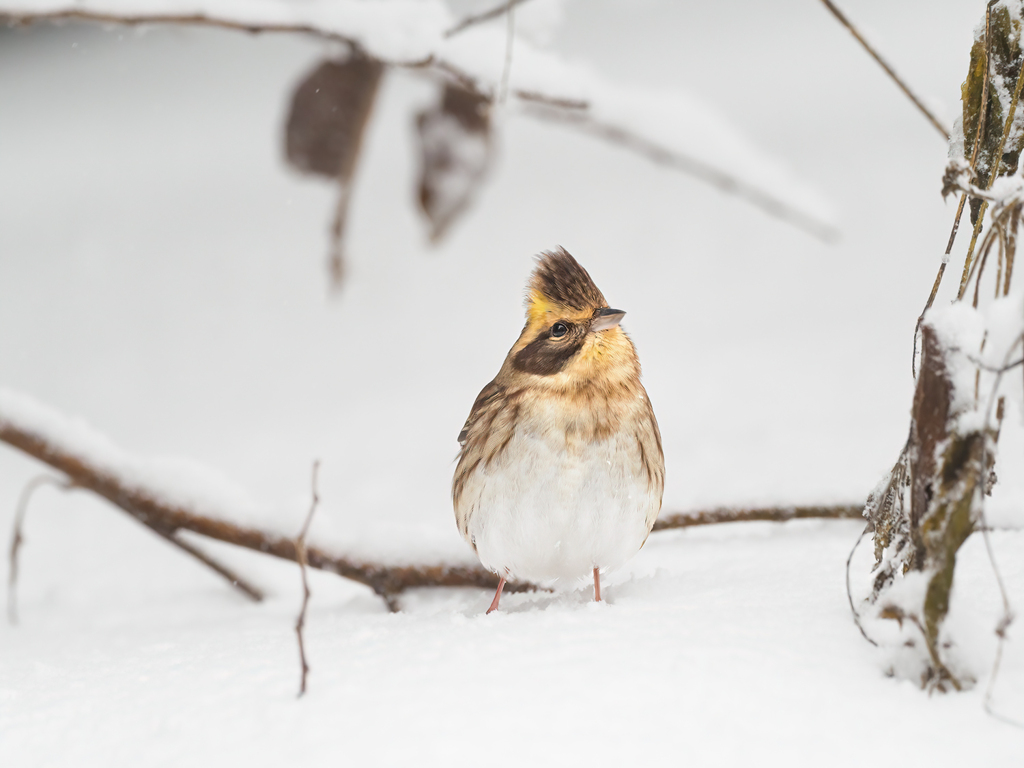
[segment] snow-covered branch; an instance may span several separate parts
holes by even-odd
[[[460,562],[457,554],[445,562],[432,562],[408,555],[409,564],[340,553],[338,545],[312,537],[308,544],[304,527],[301,544],[289,528],[290,515],[275,515],[257,507],[247,495],[224,478],[205,467],[180,460],[139,459],[129,455],[96,430],[78,419],[71,419],[25,395],[0,388],[0,440],[57,470],[65,476],[69,486],[88,490],[104,498],[163,537],[178,543],[177,534],[184,531],[299,563],[304,551],[306,565],[365,584],[394,607],[396,597],[409,588],[467,586],[494,589],[498,578],[467,558]],[[664,515],[653,528],[659,530],[744,521],[783,521],[806,518],[859,519],[862,507],[858,505],[722,509]],[[523,592],[536,588],[528,584],[510,584],[505,588]]]
[[[294,535],[267,525],[258,527],[241,522],[253,515],[252,503],[227,481],[202,467],[177,461],[138,460],[128,455],[88,425],[66,417],[24,395],[0,389],[0,440],[49,465],[64,474],[72,485],[95,493],[166,538],[185,531],[298,563],[301,557]],[[392,605],[396,596],[409,588],[435,586],[471,586],[494,589],[498,578],[478,566],[460,564],[390,565],[341,554],[314,540],[305,546],[306,563],[313,568],[328,571],[368,586]],[[517,590],[532,589],[530,585],[514,585]]]
[[[833,214],[816,193],[763,153],[713,110],[677,92],[617,86],[584,67],[532,46],[527,40],[517,40],[508,86],[509,110],[548,120],[561,120],[709,183],[825,240],[837,235]],[[421,71],[448,80],[493,100],[502,82],[505,45],[504,32],[489,25],[469,26],[456,36],[449,34],[458,24],[442,0],[375,0],[312,0],[302,3],[262,0],[241,4],[224,0],[196,0],[187,4],[174,0],[80,0],[0,0],[0,19],[13,26],[46,21],[89,21],[107,24],[182,24],[212,26],[247,32],[291,32],[343,43],[359,54],[388,66]]]

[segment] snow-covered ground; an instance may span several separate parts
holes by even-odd
[[[458,431],[479,388],[493,376],[520,328],[522,291],[534,253],[561,243],[586,265],[610,301],[625,309],[664,435],[667,463],[666,512],[734,504],[846,502],[862,499],[894,460],[905,438],[911,394],[911,332],[933,278],[954,212],[938,195],[946,151],[940,138],[820,5],[806,0],[745,4],[571,1],[552,45],[616,81],[685,89],[713,105],[765,151],[785,161],[839,212],[843,241],[829,246],[709,187],[569,130],[513,116],[501,133],[499,161],[481,198],[447,243],[432,251],[413,206],[413,113],[434,97],[430,85],[402,72],[388,76],[370,128],[349,219],[349,281],[339,299],[328,300],[324,261],[334,190],[283,167],[280,133],[290,88],[326,49],[310,39],[185,29],[110,30],[78,26],[0,32],[0,383],[89,421],[138,456],[182,455],[222,471],[297,532],[307,505],[310,463],[321,458],[321,529],[390,554],[416,551],[422,530],[459,548],[448,494]],[[118,511],[84,494],[41,489],[31,507],[22,559],[19,627],[0,625],[0,766],[25,765],[637,764],[684,761],[696,765],[1011,764],[1024,750],[1024,734],[982,713],[1000,604],[979,536],[962,549],[949,624],[953,656],[979,683],[970,693],[931,697],[886,671],[904,663],[894,648],[872,649],[851,625],[842,568],[861,526],[854,522],[733,525],[654,534],[630,565],[608,578],[606,606],[575,595],[507,595],[499,615],[481,616],[490,596],[472,589],[410,594],[394,616],[366,588],[315,572],[308,630],[310,693],[297,703],[296,568],[222,546],[208,547],[272,593],[253,606]],[[951,124],[982,3],[849,1],[844,6]],[[1011,411],[1001,446],[1000,484],[990,504],[993,523],[1024,525],[1021,414]],[[1000,712],[1024,721],[1024,647],[1014,624],[993,702]],[[18,493],[40,466],[0,447],[0,532],[9,529]],[[1012,601],[1024,611],[1024,532],[992,535]],[[854,561],[858,594],[865,593],[869,546]],[[894,647],[895,627],[868,627]]]

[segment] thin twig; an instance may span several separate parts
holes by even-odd
[[[448,38],[458,34],[466,29],[497,18],[504,14],[509,13],[517,6],[528,0],[508,0],[488,10],[477,14],[468,16],[462,20],[456,25],[445,32],[445,37]]]
[[[343,238],[351,194],[351,180],[338,179],[338,197],[331,229],[331,241],[328,259],[328,270],[330,281],[330,290],[336,294],[344,283],[345,271],[345,265],[344,242]]]
[[[306,691],[307,679],[309,668],[305,652],[303,632],[307,607],[311,593],[308,583],[306,568],[307,562],[305,540],[314,514],[319,502],[317,483],[317,478],[320,461],[316,460],[313,464],[312,475],[312,499],[311,506],[296,542],[296,548],[303,586],[303,597],[301,609],[296,622],[295,629],[297,635],[301,667],[301,676],[299,697],[303,696]]]
[[[970,275],[974,275],[977,271],[977,279],[975,283],[975,292],[972,304],[973,308],[977,309],[980,296],[980,290],[981,278],[987,263],[988,257],[995,242],[998,236],[1001,250],[1003,241],[1001,229],[993,223],[982,242],[979,251],[981,255],[979,259],[976,259],[968,279],[968,285],[970,281]]]
[[[10,26],[26,26],[39,21],[49,21],[53,22],[70,21],[96,22],[100,24],[138,26],[142,25],[179,24],[211,27],[243,32],[255,35],[266,32],[275,33],[292,33],[309,35],[331,41],[344,43],[361,51],[361,46],[354,39],[338,33],[327,31],[312,24],[298,23],[248,23],[197,13],[169,14],[128,14],[106,13],[88,10],[68,10],[20,13],[0,12],[0,22]]]
[[[992,700],[995,684],[999,674],[1004,647],[1007,637],[1007,631],[1015,618],[1001,574],[995,559],[989,532],[989,528],[985,520],[985,514],[983,506],[980,514],[982,525],[983,538],[988,556],[996,579],[1003,607],[1003,614],[996,626],[995,633],[997,637],[997,648],[983,702],[983,707],[987,714],[1006,723],[1019,728],[1024,728],[1024,723],[996,712],[992,705]]]
[[[18,622],[17,603],[18,559],[20,548],[24,541],[22,530],[28,507],[29,502],[36,489],[43,485],[50,484],[62,489],[68,489],[69,483],[66,479],[44,474],[31,479],[23,489],[18,501],[9,552],[9,564],[8,597],[7,606],[9,623],[15,626]]]
[[[901,79],[893,69],[861,34],[853,24],[837,6],[830,0],[822,0],[823,4],[829,9],[839,22],[843,24],[868,53],[883,69],[902,91],[945,139],[948,141],[950,137],[949,131],[912,91],[908,85]]]
[[[218,562],[198,548],[181,538],[179,534],[168,534],[161,530],[153,528],[155,532],[171,544],[190,555],[227,580],[229,584],[244,594],[255,602],[261,602],[265,596],[263,591],[228,567]]]
[[[1024,728],[1024,723],[995,712],[992,706],[992,696],[1000,668],[1007,630],[1015,618],[1000,570],[995,559],[990,536],[982,497],[979,513],[983,538],[988,556],[998,587],[1003,608],[1003,614],[996,626],[997,647],[993,665],[983,702],[985,712],[996,719],[1019,728]],[[993,406],[1004,373],[1016,365],[1008,362],[1018,346],[1024,343],[1024,337],[1019,337],[1007,352],[1004,358],[1004,365],[997,373],[990,395],[985,418],[985,433],[989,434]],[[1002,398],[1000,398],[998,413],[1000,429],[1002,421]],[[996,435],[998,440],[998,429]]]
[[[513,0],[508,0],[506,4],[507,13],[506,22],[506,46],[504,62],[498,97],[498,105],[504,105],[507,98],[509,82],[511,71],[515,32],[514,4]]]
[[[852,548],[847,558],[845,575],[846,591],[851,612],[854,622],[861,634],[871,645],[878,647],[878,643],[867,634],[862,624],[860,615],[856,609],[853,599],[850,581],[851,563],[857,549],[867,533],[872,530],[872,526],[869,522],[859,535]]]

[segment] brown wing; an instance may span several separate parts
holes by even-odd
[[[469,433],[473,426],[477,421],[490,403],[503,392],[503,388],[493,380],[481,390],[474,402],[470,413],[458,437],[459,446],[464,448],[468,439]]]
[[[460,504],[466,485],[480,466],[488,466],[491,462],[499,460],[515,435],[519,420],[522,395],[522,390],[510,390],[492,380],[479,394],[463,429],[459,436],[460,450],[452,488],[452,497],[464,536],[468,535],[465,528],[469,517],[460,516]]]

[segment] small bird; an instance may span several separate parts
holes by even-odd
[[[593,576],[595,601],[601,601],[599,572],[619,566],[641,549],[660,511],[664,484],[664,461],[659,428],[649,399],[640,379],[641,370],[634,344],[619,325],[626,312],[610,307],[586,270],[563,248],[541,254],[527,287],[526,324],[495,378],[478,395],[458,439],[461,447],[453,480],[452,494],[457,526],[485,566],[501,579],[487,614],[497,609],[506,580],[544,582],[576,580]]]

